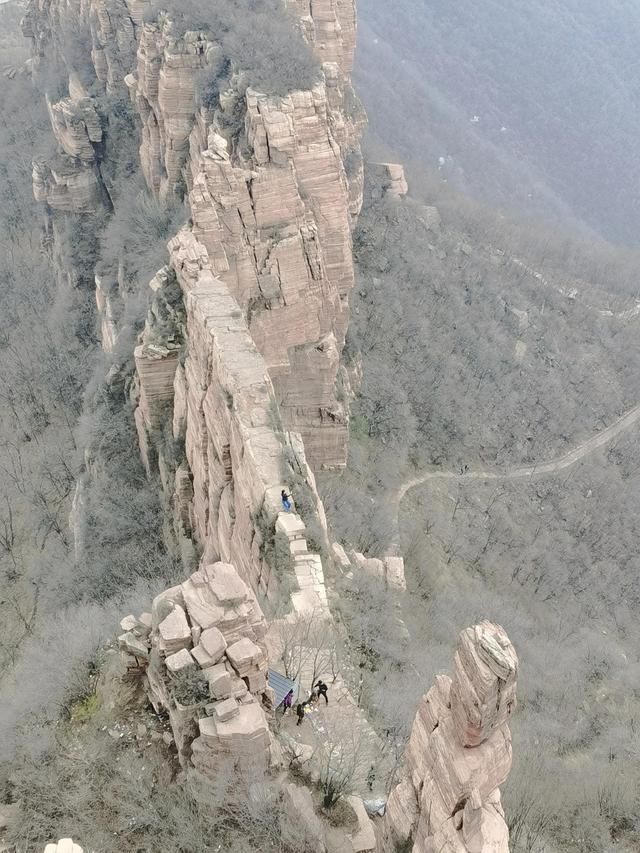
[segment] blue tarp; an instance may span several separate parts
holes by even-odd
[[[295,692],[296,686],[295,682],[281,674],[273,670],[268,670],[268,684],[274,691],[276,696],[275,703],[275,707],[278,708],[283,702],[288,693],[293,690]]]

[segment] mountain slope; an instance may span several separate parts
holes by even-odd
[[[439,0],[398,0],[391,5],[381,0],[372,0],[361,7],[358,86],[369,112],[374,133],[384,144],[394,146],[405,157],[437,170],[469,192],[486,201],[564,221],[573,220],[617,243],[637,244],[640,221],[640,164],[635,156],[640,130],[638,106],[640,71],[636,47],[640,37],[640,7],[629,0],[620,0],[612,5],[594,2],[539,0],[522,4],[493,0],[479,5],[467,0],[452,4]]]

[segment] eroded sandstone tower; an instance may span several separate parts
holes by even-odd
[[[504,630],[496,624],[483,622],[460,633],[455,655],[453,678],[439,676],[420,704],[405,755],[403,778],[389,798],[386,821],[388,850],[397,842],[413,841],[412,853],[508,853],[508,830],[501,805],[500,790],[511,768],[511,739],[508,720],[515,708],[518,661],[515,651]]]

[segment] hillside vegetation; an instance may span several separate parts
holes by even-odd
[[[640,120],[636,104],[640,73],[636,50],[640,35],[640,7],[632,0],[606,4],[593,0],[536,0],[524,3],[495,0],[479,4],[468,0],[452,3],[442,0],[368,0],[361,4],[357,83],[376,136],[405,160],[413,160],[418,167],[437,168],[442,157],[441,175],[478,197],[511,210],[541,214],[562,223],[574,219],[617,243],[637,245],[640,221],[637,189],[640,184],[640,168],[636,154]]]
[[[0,176],[0,468],[3,485],[0,507],[0,673],[3,697],[0,712],[0,784],[12,761],[47,752],[56,724],[89,689],[88,678],[103,644],[113,637],[124,608],[140,605],[172,576],[173,562],[161,539],[163,510],[157,485],[148,481],[139,459],[132,411],[125,380],[136,326],[144,317],[145,303],[130,295],[128,329],[121,341],[122,348],[107,359],[100,352],[95,329],[93,267],[96,257],[108,258],[108,245],[99,245],[105,224],[100,217],[53,215],[50,230],[43,227],[42,211],[34,201],[31,186],[32,159],[50,147],[50,126],[44,97],[23,71],[11,79],[0,76],[0,149],[3,155]],[[18,10],[9,4],[0,6],[0,22],[6,34],[0,48],[0,64],[20,68],[29,53],[17,30]],[[144,243],[143,263],[155,247],[156,267],[162,263],[166,235],[139,234],[150,223],[128,217],[129,238]],[[74,498],[83,505],[83,531],[75,527]],[[111,367],[120,380],[104,381]]]
[[[640,839],[637,716],[640,710],[637,612],[637,522],[634,507],[638,496],[637,423],[572,467],[516,480],[472,480],[461,475],[477,470],[498,474],[556,459],[597,434],[640,401],[640,361],[634,347],[640,316],[606,315],[590,299],[606,258],[612,305],[626,288],[626,260],[614,263],[615,254],[534,235],[446,194],[438,198],[438,211],[413,199],[385,198],[377,181],[370,181],[355,240],[359,276],[349,343],[353,364],[362,368],[361,386],[353,406],[350,461],[344,477],[323,477],[323,490],[332,525],[344,541],[375,555],[398,541],[405,556],[408,594],[392,596],[366,575],[341,581],[342,615],[365,674],[363,695],[380,728],[393,730],[400,744],[406,737],[422,687],[447,666],[449,637],[485,617],[503,623],[521,657],[520,709],[514,720],[514,770],[503,791],[515,851],[630,851]],[[414,477],[451,471],[451,479],[433,479],[408,491],[396,512],[399,487]],[[544,282],[522,268],[545,269]],[[569,298],[560,291],[570,284],[581,293]],[[542,780],[555,778],[553,793]]]

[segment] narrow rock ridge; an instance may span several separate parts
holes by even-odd
[[[68,95],[47,104],[60,154],[34,165],[34,195],[53,210],[91,214],[110,207],[108,180],[101,171],[109,140],[109,115],[101,113],[105,99],[88,95],[102,87],[107,98],[124,94],[132,103],[141,125],[140,163],[149,188],[162,199],[187,194],[191,221],[170,244],[170,266],[150,282],[154,297],[145,332],[135,351],[138,435],[147,472],[158,471],[173,508],[175,536],[187,569],[194,569],[198,553],[233,563],[253,590],[276,596],[273,567],[265,557],[266,543],[274,536],[282,489],[290,492],[292,468],[306,481],[322,529],[324,516],[310,469],[345,465],[348,424],[346,408],[337,398],[340,385],[347,394],[349,382],[339,364],[348,322],[348,296],[354,280],[351,229],[362,200],[362,160],[358,142],[365,118],[349,81],[355,45],[355,8],[353,0],[289,4],[322,64],[317,86],[279,99],[242,87],[240,69],[216,104],[197,106],[198,78],[219,47],[198,31],[177,36],[166,15],[147,23],[150,3],[131,0],[90,0],[86,3],[30,0],[22,30],[32,41],[34,74],[46,73],[46,57],[62,50],[68,75]],[[304,523],[288,545],[300,593],[292,598],[296,609],[327,609],[321,558],[307,550]],[[114,350],[128,285],[121,269],[96,276],[96,297],[104,350]],[[65,52],[65,29],[70,22],[87,44],[96,80],[86,85],[87,69],[73,67],[77,51]],[[185,456],[175,467],[162,444],[168,429],[185,447]],[[182,290],[183,309],[173,304],[172,281]]]
[[[508,829],[504,818],[499,789],[510,773],[512,754],[508,721],[516,706],[518,660],[514,649],[502,627],[488,621],[460,633],[455,655],[453,679],[441,674],[422,700],[415,719],[406,751],[402,778],[389,797],[385,822],[384,850],[394,851],[397,845],[413,841],[412,853],[508,853]]]
[[[153,326],[148,323],[143,342],[135,351],[140,402],[136,414],[144,463],[150,468],[153,435],[166,417],[167,403],[172,411],[173,437],[184,436],[186,462],[176,469],[174,482],[164,486],[173,496],[174,516],[179,538],[193,537],[209,561],[221,560],[232,563],[252,589],[266,595],[274,593],[274,568],[264,554],[265,538],[276,532],[286,536],[293,568],[302,594],[292,596],[293,607],[300,612],[311,609],[326,610],[327,602],[321,558],[307,549],[305,524],[296,512],[282,513],[281,490],[289,490],[287,475],[293,458],[321,509],[311,472],[307,466],[302,441],[280,429],[273,388],[264,359],[257,349],[238,306],[224,282],[212,274],[206,249],[186,227],[170,244],[171,268],[151,282],[159,298],[174,274],[180,286],[185,302],[184,336],[188,343],[186,360],[181,364],[175,347],[145,344],[144,339],[152,336]],[[315,573],[311,586],[305,582],[313,565]],[[159,456],[160,471],[168,469]]]
[[[363,172],[359,141],[365,117],[349,81],[355,46],[355,0],[288,3],[321,63],[321,77],[312,91],[294,91],[285,98],[268,97],[233,82],[214,109],[197,105],[198,76],[215,57],[217,45],[199,32],[188,32],[178,38],[166,16],[157,23],[143,22],[150,3],[133,0],[92,0],[85,4],[30,0],[23,23],[23,32],[32,39],[36,74],[55,34],[67,18],[85,27],[96,79],[108,95],[128,90],[141,124],[140,163],[149,188],[163,199],[188,193],[194,235],[208,249],[210,271],[221,279],[239,304],[258,350],[264,355],[285,426],[301,433],[311,467],[342,467],[346,462],[348,414],[342,401],[346,375],[339,365],[348,323],[348,297],[354,282],[351,230],[362,202]],[[49,104],[52,126],[62,153],[33,167],[35,197],[57,210],[91,213],[110,201],[100,167],[103,140],[97,108],[72,69],[68,96]]]

